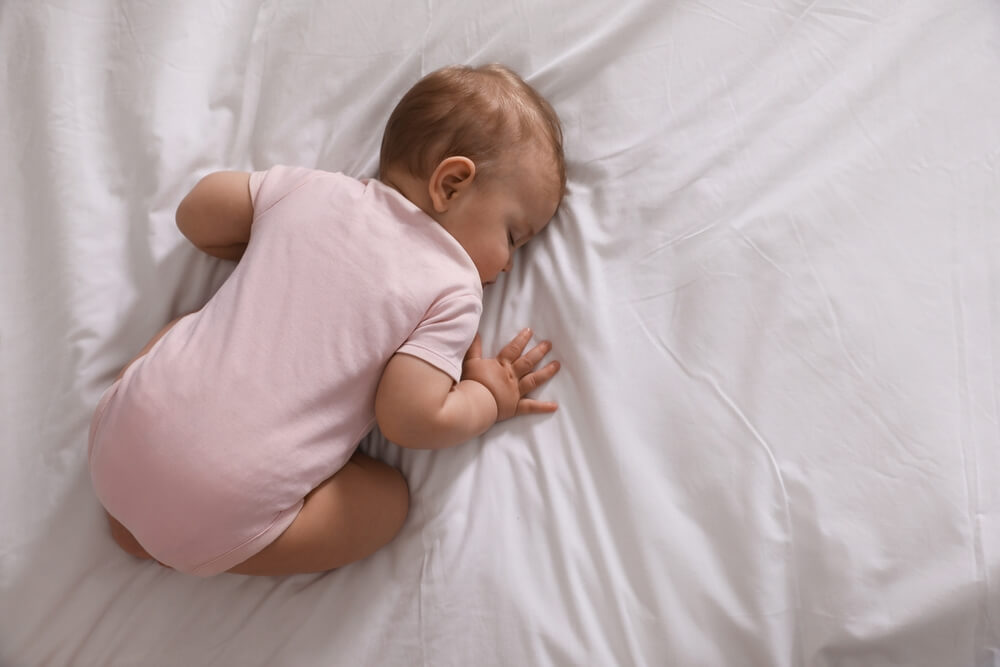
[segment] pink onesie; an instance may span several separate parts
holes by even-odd
[[[102,396],[90,428],[90,470],[98,498],[152,556],[178,570],[204,576],[222,572],[254,555],[281,534],[297,515],[306,494],[342,467],[374,423],[374,396],[385,363],[398,351],[422,358],[458,381],[463,357],[477,330],[482,308],[482,288],[472,259],[449,233],[397,191],[376,180],[359,181],[343,175],[299,168],[277,167],[250,175],[254,215],[250,244],[234,272],[203,309],[180,320]]]

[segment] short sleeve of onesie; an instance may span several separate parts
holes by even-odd
[[[258,206],[258,195],[261,184],[267,172],[265,171],[255,171],[250,174],[249,181],[249,188],[252,202],[255,208]]]
[[[298,167],[277,166],[268,170],[252,172],[249,178],[249,189],[255,217],[261,215],[273,206],[280,200],[306,182],[306,181],[317,172],[304,168]]]
[[[482,303],[478,295],[466,294],[443,299],[432,306],[425,317],[404,344],[400,347],[399,351],[421,359],[447,373],[457,382],[461,379],[461,363],[477,331],[482,309]]]

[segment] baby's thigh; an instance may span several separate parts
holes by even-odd
[[[356,452],[345,466],[307,495],[302,508],[293,522],[277,539],[255,555],[229,570],[234,573],[253,575],[280,575],[330,570],[364,558],[389,542],[400,531],[408,511],[409,495],[405,480],[400,472],[386,464]]]

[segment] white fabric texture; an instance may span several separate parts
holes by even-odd
[[[486,2],[123,1],[9,0],[0,5],[0,554],[0,665],[839,665],[1000,665],[1000,230],[1000,5],[992,1],[746,0]],[[176,232],[172,213],[185,192],[207,171],[290,164],[374,176],[382,125],[399,96],[422,75],[444,64],[496,62],[517,69],[553,103],[565,126],[570,192],[551,227],[522,251],[512,273],[487,290],[481,331],[491,352],[525,325],[551,341],[564,370],[539,394],[562,405],[556,415],[507,421],[469,444],[439,452],[404,451],[373,436],[362,449],[402,468],[410,483],[412,510],[399,538],[371,558],[332,573],[276,579],[222,575],[205,581],[132,559],[112,544],[85,468],[87,424],[99,396],[125,362],[168,320],[203,304],[234,266],[198,253]]]

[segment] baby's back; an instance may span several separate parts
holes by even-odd
[[[91,461],[98,493],[107,508],[134,532],[139,541],[167,539],[178,549],[196,549],[206,559],[245,543],[302,500],[309,491],[342,467],[374,422],[374,397],[384,364],[400,348],[438,363],[456,377],[454,349],[466,343],[449,341],[478,322],[482,296],[475,268],[457,243],[441,227],[397,193],[378,181],[361,182],[342,175],[278,166],[250,177],[255,217],[246,253],[230,278],[202,310],[183,318],[143,357],[130,366],[100,422]],[[428,312],[448,315],[435,328],[427,326]],[[191,517],[198,517],[199,530],[191,530]],[[415,331],[424,331],[423,340],[413,341]]]

